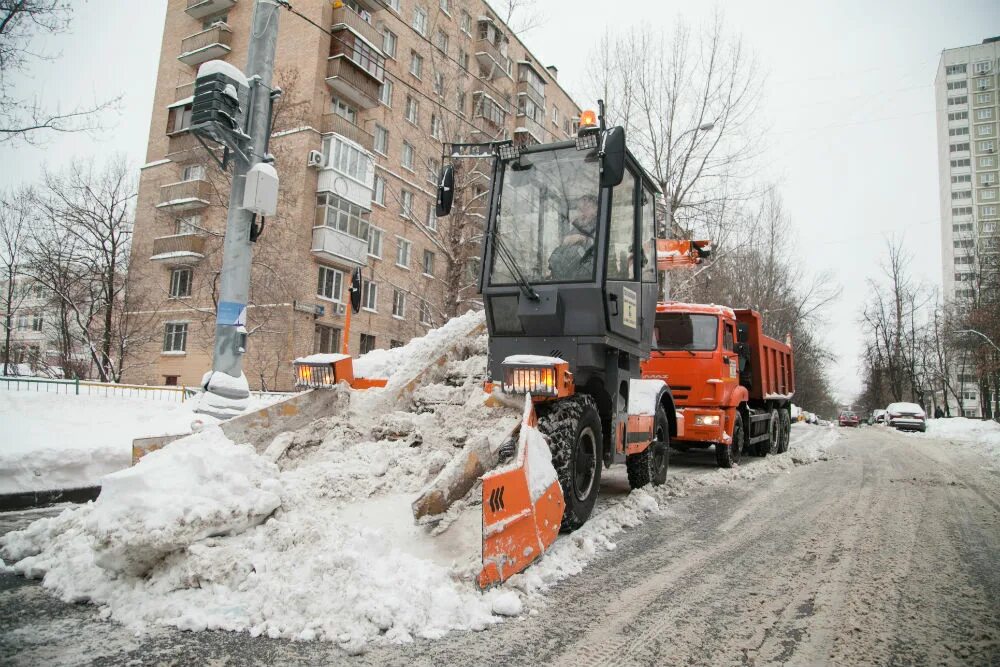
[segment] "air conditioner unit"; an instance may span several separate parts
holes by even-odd
[[[346,313],[346,305],[341,303],[339,304],[334,304],[333,308],[336,315],[340,316],[344,316]]]
[[[307,166],[311,168],[322,168],[324,165],[324,157],[321,151],[313,150],[309,152],[307,160]]]

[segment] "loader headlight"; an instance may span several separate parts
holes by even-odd
[[[329,364],[323,365],[300,364],[296,362],[295,366],[296,380],[296,386],[305,387],[319,387],[332,386],[336,384],[336,380],[333,366]]]
[[[505,393],[520,394],[528,394],[543,396],[558,396],[555,367],[504,366],[504,374],[503,389]]]
[[[695,425],[700,426],[718,426],[720,423],[720,417],[717,415],[697,415],[695,418]]]

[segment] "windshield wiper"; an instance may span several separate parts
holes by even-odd
[[[526,297],[533,301],[539,301],[540,297],[526,278],[517,263],[513,255],[500,236],[498,231],[494,228],[493,235],[493,239],[497,255],[517,281],[522,291]]]

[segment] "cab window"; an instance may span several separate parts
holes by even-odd
[[[729,351],[734,351],[735,338],[732,326],[731,324],[726,324],[724,328],[723,341],[723,349]]]
[[[627,172],[620,186],[613,188],[611,208],[611,218],[607,262],[607,280],[635,281],[634,245],[635,239],[635,178]]]
[[[642,253],[641,261],[642,282],[657,282],[656,257],[656,238],[655,205],[654,193],[645,187],[642,192],[641,210],[642,212],[641,233]]]
[[[655,331],[657,350],[714,351],[718,344],[718,317],[711,315],[683,313],[660,313],[656,316]]]

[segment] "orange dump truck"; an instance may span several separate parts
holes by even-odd
[[[790,409],[794,388],[793,354],[790,346],[763,334],[760,314],[750,309],[733,309],[722,306],[668,302],[657,305],[654,346],[650,358],[642,364],[642,376],[649,379],[661,379],[668,384],[684,417],[683,439],[673,439],[672,445],[680,449],[714,446],[718,465],[727,468],[739,463],[743,454],[762,456],[787,451],[790,434]]]

